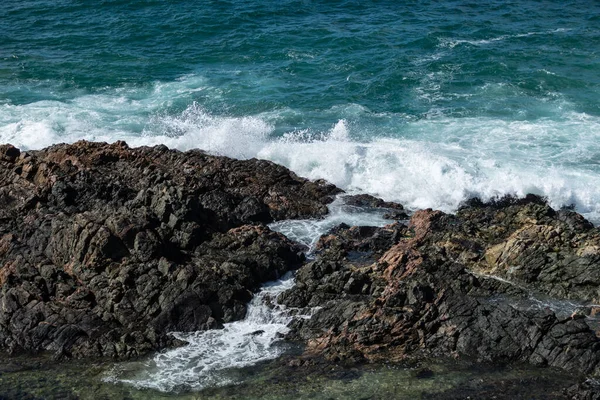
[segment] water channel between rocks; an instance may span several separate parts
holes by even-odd
[[[292,351],[291,345],[281,340],[288,331],[287,327],[293,318],[309,318],[311,314],[279,305],[276,301],[277,296],[294,285],[293,273],[288,273],[279,280],[266,283],[249,304],[246,317],[242,320],[224,324],[223,329],[186,333],[174,333],[174,337],[188,344],[181,347],[159,353],[150,360],[142,362],[119,364],[103,379],[107,382],[128,384],[138,388],[145,388],[168,392],[203,389],[241,383],[243,379],[239,372],[239,368],[250,367],[264,361],[275,359],[287,351]],[[318,220],[291,220],[281,221],[271,224],[270,228],[305,246],[307,257],[310,257],[320,236],[339,224],[382,226],[393,221],[383,219],[384,210],[369,210],[343,204],[342,199],[337,199],[330,207],[330,212],[326,218]]]
[[[528,393],[537,393],[544,398],[562,398],[561,390],[573,382],[573,378],[563,371],[525,366],[497,366],[483,365],[465,360],[435,360],[409,365],[375,365],[346,368],[334,365],[294,369],[277,362],[277,358],[286,353],[293,354],[301,349],[283,339],[293,318],[310,318],[310,312],[287,308],[276,303],[277,296],[294,285],[293,275],[289,273],[277,281],[266,283],[249,304],[247,315],[243,320],[225,324],[223,329],[188,333],[172,333],[186,345],[160,352],[149,358],[117,363],[104,360],[83,362],[73,361],[56,364],[46,358],[16,357],[10,359],[0,371],[0,398],[129,398],[133,399],[168,398],[202,399],[237,398],[278,399],[291,398],[355,398],[360,392],[361,398],[452,398],[464,396],[502,393],[509,398],[522,392],[524,383],[529,384]],[[290,220],[273,223],[271,228],[306,246],[309,259],[320,236],[338,224],[381,226],[393,222],[383,218],[384,211],[347,206],[339,199],[330,206],[330,214],[322,220]],[[558,313],[567,314],[582,306],[578,303],[535,298],[510,305],[517,308],[547,308]],[[600,326],[599,320],[589,317],[591,325]],[[512,301],[499,297],[489,301]]]

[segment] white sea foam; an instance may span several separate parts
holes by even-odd
[[[205,388],[238,383],[240,378],[236,374],[234,369],[241,368],[278,357],[285,349],[277,343],[288,330],[287,326],[293,317],[286,308],[272,302],[278,294],[293,286],[293,278],[289,275],[282,280],[266,284],[248,305],[248,313],[244,320],[225,324],[223,329],[186,333],[173,333],[176,338],[187,343],[183,346],[157,354],[153,359],[144,362],[124,363],[119,364],[104,377],[104,381],[116,383],[120,382],[133,385],[139,388],[148,388],[168,392],[184,390],[199,390]]]
[[[493,37],[488,39],[480,39],[476,40],[440,38],[439,41],[439,46],[442,47],[453,48],[459,45],[466,44],[470,45],[477,46],[487,45],[495,42],[499,42],[511,39],[542,35],[549,35],[559,33],[567,32],[572,29],[566,28],[558,28],[556,29],[548,30],[544,31],[528,32],[516,34],[512,34],[502,35],[497,37]]]
[[[555,208],[572,203],[582,212],[595,219],[600,209],[600,179],[593,167],[594,161],[600,152],[597,142],[600,131],[600,121],[586,117],[584,121],[579,121],[579,116],[573,115],[566,121],[509,122],[498,120],[468,119],[452,119],[424,120],[413,122],[404,127],[405,135],[414,139],[381,138],[365,142],[355,142],[340,133],[349,128],[342,120],[332,130],[332,136],[323,140],[308,141],[296,140],[291,136],[279,141],[269,142],[258,155],[286,165],[302,175],[314,178],[323,177],[350,191],[363,191],[381,196],[386,199],[399,201],[412,208],[431,207],[453,212],[467,197],[478,196],[487,199],[509,193],[519,195],[534,193],[547,196]]]
[[[464,199],[475,196],[486,199],[507,194],[524,195],[530,192],[546,196],[554,207],[572,204],[587,217],[598,223],[600,216],[600,118],[582,113],[571,112],[560,102],[548,103],[552,117],[518,121],[489,118],[457,118],[438,113],[423,119],[409,118],[401,114],[373,114],[360,105],[338,106],[320,113],[332,121],[328,128],[298,126],[281,135],[277,128],[287,118],[296,122],[298,112],[288,109],[243,117],[213,115],[195,102],[179,113],[165,112],[173,98],[181,95],[184,100],[194,91],[212,91],[200,78],[192,80],[158,85],[141,93],[124,89],[115,93],[80,96],[69,102],[45,101],[24,105],[0,104],[0,142],[8,142],[25,149],[35,149],[59,142],[71,142],[82,139],[104,141],[126,140],[131,146],[163,144],[183,150],[198,148],[214,153],[240,158],[264,158],[286,165],[301,176],[326,179],[348,191],[362,191],[400,202],[413,209],[428,207],[453,212]],[[487,85],[481,90],[505,90]],[[370,120],[369,124],[362,124],[364,117]]]

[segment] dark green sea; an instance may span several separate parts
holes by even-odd
[[[239,158],[260,157],[282,163],[304,176],[325,178],[346,189],[364,191],[416,208],[431,207],[451,211],[471,195],[487,198],[508,193],[520,195],[531,192],[547,196],[554,206],[571,205],[597,222],[600,213],[600,3],[595,1],[282,1],[98,0],[4,0],[0,5],[0,141],[31,149],[82,139],[109,141],[124,139],[132,145],[163,143],[181,149],[199,148]]]
[[[163,144],[183,150],[195,148],[238,158],[265,158],[285,165],[303,177],[326,179],[350,192],[365,192],[399,202],[411,209],[430,207],[452,213],[468,197],[492,198],[501,195],[536,193],[547,197],[553,207],[571,206],[596,223],[600,222],[600,1],[497,1],[334,1],[48,0],[1,0],[0,5],[0,140],[28,150],[82,139],[111,142],[124,139],[132,146]],[[207,386],[195,378],[199,360],[207,360],[204,348],[193,354],[172,352],[157,358],[102,370],[87,380],[104,390],[145,398],[148,388],[171,391]],[[404,379],[433,393],[446,387],[444,381],[411,381],[408,368],[393,373],[382,369],[358,374],[391,383]],[[38,375],[25,373],[29,368],[0,372],[0,390],[18,382],[23,392],[35,387]],[[335,392],[335,380],[314,382],[316,399]],[[244,368],[277,356],[285,350],[267,349],[265,357],[235,360]],[[85,383],[73,383],[71,372],[56,387],[77,387],[72,393],[89,393]],[[360,392],[369,385],[350,379],[358,385],[348,393]],[[68,368],[39,377],[50,381]],[[451,389],[468,375],[462,375],[448,384]],[[438,367],[442,378],[450,369]],[[304,240],[314,240],[307,230]]]

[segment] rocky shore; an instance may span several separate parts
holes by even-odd
[[[295,320],[288,338],[306,344],[304,355],[286,361],[290,368],[307,368],[318,363],[364,364],[438,357],[470,358],[498,364],[523,363],[562,369],[581,377],[564,391],[565,398],[599,399],[600,391],[593,383],[600,374],[600,303],[600,231],[571,209],[553,210],[541,197],[507,198],[485,203],[473,199],[452,215],[432,210],[416,210],[409,219],[402,206],[366,195],[346,197],[346,204],[364,208],[384,208],[391,223],[382,228],[339,225],[320,239],[313,259],[305,260],[303,248],[265,225],[276,220],[322,217],[341,190],[323,181],[309,181],[272,162],[252,159],[244,161],[208,155],[200,151],[179,152],[162,146],[132,149],[122,142],[111,144],[80,142],[70,145],[56,145],[40,151],[23,152],[7,144],[0,147],[0,350],[7,353],[50,352],[63,359],[104,356],[125,359],[177,344],[168,332],[217,329],[224,323],[244,318],[247,303],[261,284],[297,268],[295,288],[281,294],[278,300],[287,306],[314,311],[313,318]]]
[[[422,351],[435,355],[443,354],[470,355],[488,361],[524,361],[597,375],[600,358],[600,342],[593,328],[597,306],[579,306],[567,315],[557,315],[550,305],[540,309],[518,307],[519,300],[528,301],[532,298],[575,299],[583,304],[596,304],[600,295],[600,233],[577,214],[569,210],[555,211],[535,196],[520,200],[510,199],[490,204],[475,203],[465,206],[454,216],[431,210],[416,211],[407,225],[397,223],[381,228],[340,227],[320,239],[317,259],[303,266],[297,273],[297,286],[281,296],[282,303],[297,307],[321,307],[314,317],[296,326],[299,337],[309,341],[309,349],[332,359],[361,358],[372,360],[403,358]]]
[[[262,224],[280,219],[316,217],[323,215],[339,189],[323,182],[310,182],[271,162],[255,160],[243,161],[211,156],[199,151],[183,153],[162,147],[131,149],[123,142],[110,145],[81,142],[71,145],[57,145],[41,151],[22,152],[11,146],[0,146],[0,347],[6,351],[52,351],[58,356],[76,357],[93,356],[129,357],[174,344],[167,332],[209,329],[244,316],[246,304],[261,284],[299,266],[303,259],[300,249],[280,234],[272,232]]]

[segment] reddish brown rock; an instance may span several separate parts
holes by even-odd
[[[356,228],[339,227],[327,236],[316,259],[298,270],[296,287],[282,294],[280,299],[289,305],[319,307],[313,318],[295,324],[293,336],[308,341],[307,354],[319,355],[331,360],[361,360],[380,361],[436,355],[469,356],[483,361],[502,362],[523,362],[558,367],[583,374],[599,374],[600,342],[586,314],[578,311],[525,306],[531,297],[579,300],[583,303],[595,301],[600,287],[599,260],[595,249],[600,232],[572,211],[554,211],[537,196],[524,199],[507,199],[487,204],[474,202],[460,210],[455,216],[429,210],[415,211],[407,228],[397,227],[398,234],[385,244],[388,250],[373,253],[373,263],[356,263],[350,255],[354,251],[368,249],[380,230],[363,228],[367,234],[357,240]]]

